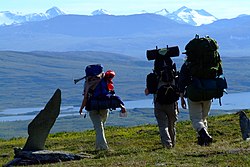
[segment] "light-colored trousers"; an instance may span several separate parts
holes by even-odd
[[[176,123],[178,116],[178,111],[177,104],[163,105],[159,104],[160,103],[155,102],[154,107],[154,113],[158,124],[161,140],[161,142],[163,146],[174,146],[176,141],[176,128],[175,130]]]
[[[96,134],[96,150],[106,150],[108,149],[108,145],[105,137],[104,126],[104,125],[109,114],[109,111],[107,110],[102,110],[96,111],[98,110],[92,110],[94,111],[89,111],[89,115],[92,121]]]
[[[188,103],[189,113],[193,128],[198,132],[203,128],[208,128],[207,119],[210,110],[211,104],[211,100],[205,101],[194,102],[192,101],[189,98],[187,99]]]

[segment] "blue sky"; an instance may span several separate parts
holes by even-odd
[[[0,11],[10,11],[15,13],[19,12],[23,14],[32,13],[44,13],[48,9],[55,6],[63,11],[68,14],[91,14],[91,12],[97,9],[104,9],[110,12],[111,14],[122,15],[138,13],[143,10],[145,10],[148,12],[153,12],[158,11],[164,8],[171,12],[176,10],[183,6],[185,6],[194,9],[204,9],[213,15],[218,18],[232,18],[236,17],[241,14],[250,14],[250,0],[0,0]]]

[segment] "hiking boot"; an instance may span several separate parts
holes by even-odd
[[[170,145],[164,145],[164,148],[169,149],[173,148],[172,144],[168,144]]]
[[[201,146],[204,146],[204,141],[199,135],[197,138],[197,144]]]
[[[200,146],[201,144],[207,146],[211,144],[213,139],[212,138],[208,133],[205,128],[202,128],[198,133],[200,138],[202,139],[199,139],[198,137],[198,143]],[[199,143],[200,141],[200,144]]]
[[[163,144],[162,142],[163,147],[167,149],[171,149],[173,146],[171,142],[167,142]]]

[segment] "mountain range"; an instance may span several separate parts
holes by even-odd
[[[179,23],[185,24],[189,24],[195,26],[199,26],[203,24],[209,24],[219,19],[204,10],[194,10],[184,6],[179,9],[171,13],[164,9],[154,12],[153,14],[161,15],[166,17]],[[57,7],[51,7],[53,8],[49,9],[44,13],[38,13],[40,14],[35,13],[24,15],[19,14],[19,13],[15,14],[8,11],[6,11],[0,12],[0,25],[5,25],[18,24],[33,21],[38,21],[47,20],[55,17],[61,15],[67,15]],[[92,12],[91,15],[95,16],[96,15],[112,15],[111,13],[104,9],[99,9]],[[144,13],[144,14],[149,12],[143,11],[139,14]]]
[[[54,7],[49,9],[44,13],[34,13],[23,15],[19,13],[15,14],[16,13],[12,13],[9,11],[1,11],[0,14],[0,25],[5,26],[3,25],[8,25],[24,23],[28,22],[37,21],[47,20],[60,15],[62,15],[66,14],[59,9],[60,8]]]
[[[231,19],[223,19],[217,20],[209,24],[205,24],[198,26],[193,26],[189,24],[180,23],[160,14],[145,13],[130,15],[122,15],[100,14],[103,10],[93,12],[92,15],[79,15],[65,14],[57,8],[52,8],[46,12],[46,15],[40,15],[51,19],[46,19],[38,21],[28,21],[23,23],[0,26],[0,50],[25,51],[55,51],[59,52],[70,51],[100,51],[124,54],[131,56],[145,58],[145,51],[149,49],[154,49],[157,45],[159,48],[169,46],[179,46],[180,50],[184,51],[185,46],[197,33],[201,36],[208,35],[217,40],[220,47],[219,49],[222,56],[249,56],[250,48],[249,44],[250,42],[250,15],[244,15]],[[205,15],[205,10],[195,11]],[[187,8],[183,8],[179,11],[188,10]]]

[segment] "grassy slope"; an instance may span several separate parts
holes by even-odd
[[[157,125],[144,125],[127,128],[117,127],[106,127],[106,136],[110,147],[113,151],[105,152],[94,152],[94,142],[95,134],[93,130],[89,130],[82,132],[73,132],[65,133],[63,132],[50,135],[46,143],[46,149],[51,150],[60,150],[74,153],[91,155],[92,158],[88,158],[77,161],[67,162],[45,165],[43,166],[68,166],[72,167],[77,166],[248,166],[250,163],[250,152],[249,143],[243,140],[241,137],[239,122],[239,116],[235,114],[228,114],[230,115],[213,116],[209,118],[209,130],[214,139],[214,143],[208,147],[201,147],[196,144],[196,135],[193,129],[192,129],[190,121],[177,122],[177,143],[175,148],[170,150],[164,149],[161,147]],[[5,140],[0,141],[0,164],[8,163],[13,157],[13,147],[22,147],[25,142],[25,138],[17,138],[19,139]],[[250,117],[250,111],[246,112]]]

